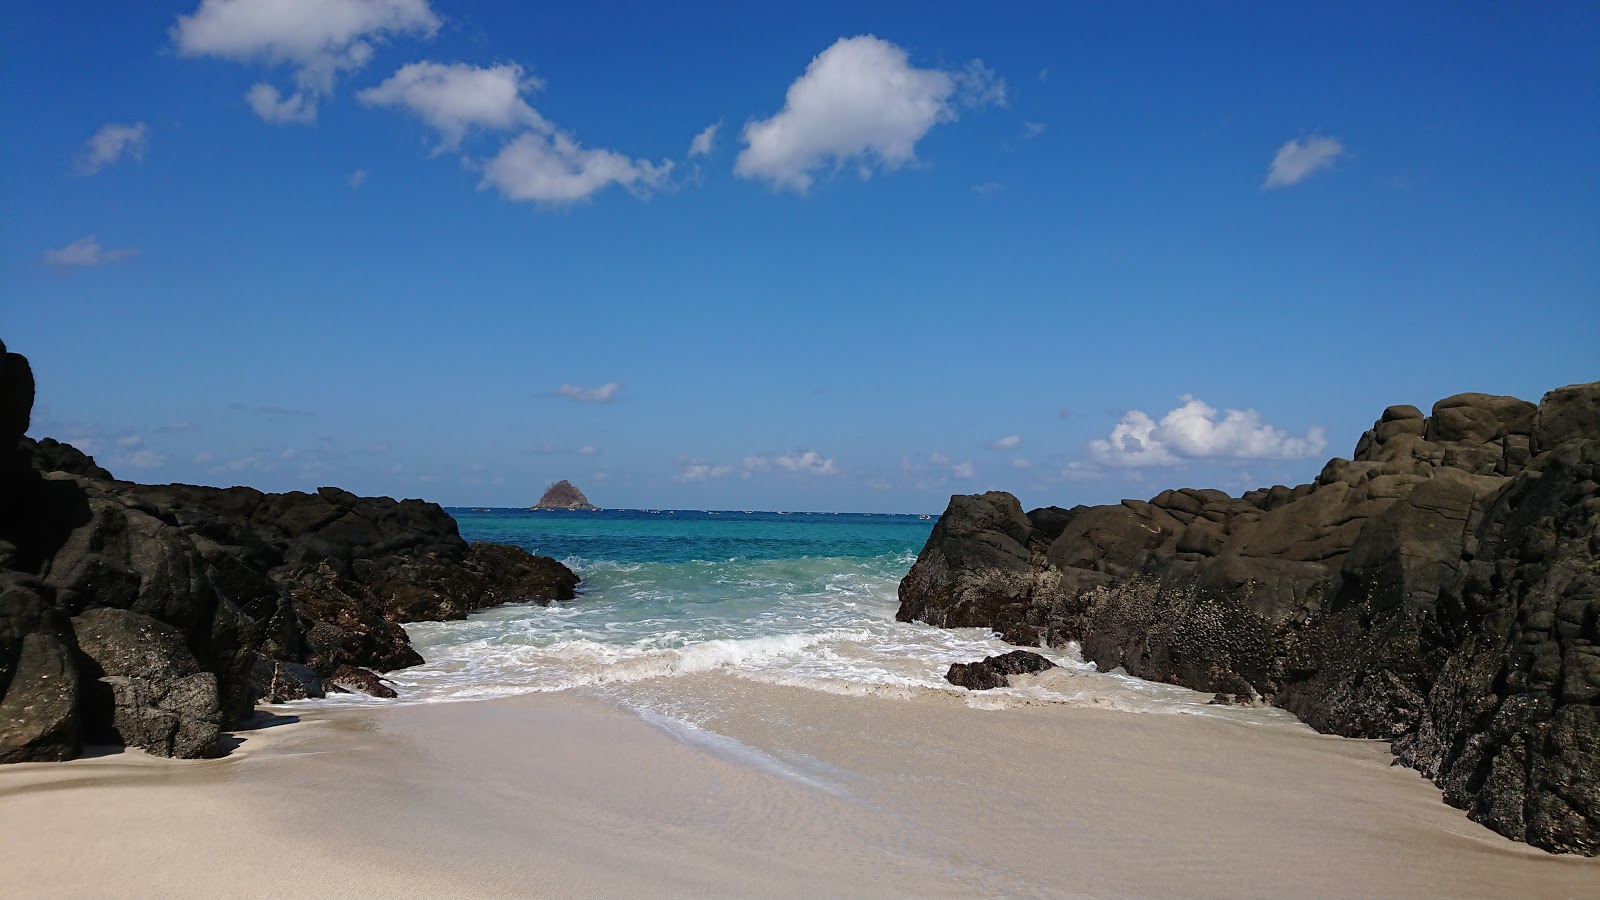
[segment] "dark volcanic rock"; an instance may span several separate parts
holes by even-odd
[[[594,510],[599,508],[592,505],[581,491],[566,480],[562,480],[550,485],[533,509]]]
[[[1025,519],[1009,494],[955,497],[900,589],[900,617],[938,625],[990,627],[1015,642],[1060,645],[1073,640],[1102,671],[1121,666],[1134,675],[1210,692],[1229,702],[1268,702],[1284,707],[1325,733],[1390,740],[1397,756],[1441,785],[1447,800],[1499,832],[1549,850],[1595,854],[1600,847],[1600,382],[1554,390],[1537,406],[1514,398],[1464,393],[1438,402],[1429,416],[1410,406],[1390,407],[1359,442],[1352,460],[1332,459],[1313,484],[1251,491],[1241,498],[1189,489],[1104,507],[1036,510]]]
[[[1023,650],[1015,650],[972,663],[957,663],[951,665],[945,677],[949,683],[972,690],[984,690],[1009,686],[1009,676],[1038,673],[1055,667],[1054,663],[1037,653]]]
[[[344,664],[338,668],[328,680],[332,684],[344,689],[382,698],[393,698],[397,696],[393,688],[389,687],[380,676],[369,670]]]
[[[215,673],[204,671],[187,647],[180,630],[134,611],[101,607],[76,616],[72,622],[80,653],[79,663],[85,685],[82,696],[87,740],[97,743],[115,743],[140,748],[160,756],[195,758],[214,756],[224,719]]]
[[[425,619],[453,619],[505,601],[547,603],[573,598],[578,578],[558,562],[509,546],[466,543],[441,507],[419,500],[364,498],[330,486],[311,493],[266,494],[252,489],[141,485],[116,481],[90,458],[64,443],[25,438],[35,387],[27,360],[0,347],[0,761],[63,759],[77,753],[83,739],[120,741],[165,755],[202,756],[215,752],[218,730],[250,716],[256,701],[318,696],[339,672],[394,669],[421,663],[400,623]]]

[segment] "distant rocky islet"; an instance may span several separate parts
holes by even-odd
[[[540,499],[532,508],[539,510],[572,510],[595,511],[600,508],[591,504],[583,492],[566,480],[561,480],[549,486]]]

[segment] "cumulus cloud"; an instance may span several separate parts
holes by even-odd
[[[1000,450],[1013,450],[1019,448],[1023,440],[1019,434],[1013,434],[991,441],[988,445],[991,449]]]
[[[577,455],[591,457],[598,456],[600,451],[596,447],[587,445],[578,448],[575,452]]]
[[[522,92],[540,90],[542,82],[525,74],[521,66],[513,64],[479,67],[461,63],[447,64],[424,61],[405,65],[379,85],[359,92],[356,97],[366,105],[400,108],[410,111],[439,134],[441,141],[436,153],[456,149],[469,129],[474,128],[495,131],[510,131],[525,127],[548,133],[551,126],[522,98]]]
[[[63,247],[44,250],[41,259],[47,265],[62,268],[83,268],[104,265],[128,258],[138,253],[137,248],[104,248],[94,235],[89,235]]]
[[[594,387],[585,387],[569,384],[562,384],[558,390],[560,395],[579,402],[592,403],[607,403],[613,399],[623,385],[617,381]]]
[[[136,161],[142,161],[148,137],[148,128],[145,122],[131,123],[109,123],[101,127],[86,143],[77,168],[78,174],[85,176],[93,175],[126,156]]]
[[[1127,411],[1108,439],[1091,441],[1090,452],[1098,461],[1110,465],[1133,467],[1176,465],[1189,458],[1261,459],[1294,459],[1315,456],[1326,447],[1325,431],[1319,426],[1313,426],[1302,436],[1295,436],[1281,428],[1264,423],[1256,410],[1226,410],[1221,412],[1192,396],[1185,395],[1181,406],[1169,412],[1158,421],[1139,410]]]
[[[893,170],[915,159],[915,144],[936,124],[956,120],[959,107],[1005,103],[1005,84],[977,59],[955,72],[911,67],[906,50],[870,35],[840,39],[812,60],[802,75],[788,87],[784,107],[771,118],[747,123],[742,136],[745,147],[736,160],[735,173],[741,177],[766,180],[776,188],[806,192],[818,170],[852,164],[863,178],[877,169]]]
[[[1303,140],[1293,139],[1281,146],[1275,155],[1262,188],[1269,189],[1289,186],[1299,183],[1318,171],[1328,168],[1344,153],[1344,147],[1337,139],[1314,135]]]
[[[975,477],[975,468],[973,464],[969,462],[962,462],[951,467],[951,471],[953,476],[960,479],[970,479]]]
[[[720,121],[710,125],[700,132],[692,139],[688,154],[690,158],[707,155],[712,152],[717,134],[721,124]]]
[[[514,139],[484,165],[479,190],[493,186],[507,199],[528,201],[548,205],[560,205],[581,201],[614,183],[642,196],[663,183],[673,167],[670,161],[655,165],[608,150],[583,148],[568,134],[558,131],[548,135],[526,132]]]
[[[792,451],[774,458],[772,462],[778,469],[787,472],[821,476],[837,475],[839,471],[834,458],[824,457],[813,449],[805,451]]]
[[[441,24],[426,0],[203,0],[194,13],[179,17],[170,32],[179,54],[290,66],[294,69],[295,91],[285,96],[274,86],[262,82],[252,87],[247,97],[252,108],[265,120],[275,122],[309,122],[315,119],[319,98],[331,92],[339,72],[358,70],[371,60],[374,43],[405,35],[432,37]]]

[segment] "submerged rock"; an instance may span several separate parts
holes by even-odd
[[[1331,459],[1313,484],[1255,490],[1237,498],[1215,490],[1168,490],[1147,501],[1065,510],[1051,506],[1025,515],[1006,493],[954,497],[899,590],[901,620],[991,628],[1015,643],[1059,646],[1074,640],[1102,672],[1120,666],[1132,674],[1215,694],[1220,702],[1267,702],[1288,709],[1322,732],[1390,741],[1399,759],[1436,781],[1449,801],[1500,833],[1553,851],[1600,852],[1600,429],[1600,382],[1557,389],[1536,405],[1515,398],[1466,393],[1441,400],[1427,417],[1413,406],[1391,406],[1359,441],[1353,459]]]
[[[532,508],[539,509],[583,510],[592,511],[599,508],[591,504],[583,492],[566,480],[561,480],[549,486],[541,498]]]
[[[1055,667],[1054,663],[1041,655],[1030,651],[1015,650],[972,663],[956,663],[951,665],[945,677],[949,683],[976,691],[1010,686],[1009,676],[1038,673]]]
[[[0,346],[0,762],[66,759],[78,752],[84,739],[127,743],[163,755],[193,757],[214,754],[220,730],[249,717],[258,701],[317,697],[342,672],[395,669],[420,663],[401,622],[459,618],[486,607],[513,601],[545,604],[573,598],[578,578],[558,562],[515,547],[466,542],[441,507],[419,500],[360,497],[338,488],[270,495],[248,488],[132,484],[115,480],[90,458],[64,443],[25,438],[35,391],[28,360]]]

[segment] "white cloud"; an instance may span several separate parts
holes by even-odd
[[[1158,422],[1142,411],[1134,410],[1125,414],[1108,439],[1090,442],[1090,452],[1101,462],[1111,465],[1136,467],[1177,465],[1188,458],[1265,459],[1294,459],[1316,456],[1326,447],[1325,431],[1319,426],[1313,426],[1302,436],[1290,435],[1285,429],[1263,423],[1256,410],[1226,410],[1221,413],[1197,398],[1185,395],[1181,406],[1169,412]]]
[[[558,131],[548,136],[527,131],[507,144],[500,153],[485,164],[479,188],[494,187],[507,199],[557,205],[581,201],[612,184],[618,184],[640,196],[662,183],[673,167],[670,161],[655,165],[604,149],[583,149],[570,135]]]
[[[929,456],[929,462],[935,465],[946,465],[950,463],[950,458],[944,453],[937,451],[933,451]]]
[[[1296,139],[1286,142],[1276,153],[1263,186],[1264,189],[1290,186],[1300,182],[1316,172],[1331,166],[1345,150],[1337,139],[1313,135],[1303,141]]]
[[[315,121],[317,112],[316,97],[300,91],[285,97],[275,86],[262,82],[252,86],[246,94],[247,103],[258,116],[266,122],[304,124]]]
[[[332,91],[338,72],[357,70],[371,61],[373,43],[404,34],[431,37],[441,24],[426,0],[203,0],[194,13],[179,17],[170,32],[179,53],[186,56],[207,56],[241,61],[293,66],[297,90],[285,97],[276,88],[264,83],[255,85],[247,96],[253,109],[264,119],[275,122],[308,122],[315,119],[318,99]]]
[[[744,457],[742,464],[746,476],[755,472],[766,472],[771,470],[771,462],[767,457],[759,455],[752,455]]]
[[[599,455],[599,450],[592,446],[582,446],[575,451],[578,455],[583,456],[591,457]]]
[[[951,466],[951,472],[954,477],[962,479],[970,479],[975,477],[975,468],[973,464],[969,462],[964,462]]]
[[[973,185],[971,189],[976,194],[987,199],[1004,190],[1005,186],[1003,183],[995,181],[989,181]]]
[[[691,158],[710,154],[714,147],[715,139],[721,124],[720,121],[710,125],[700,132],[693,138],[687,155]]]
[[[118,447],[125,448],[130,448],[142,446],[144,442],[141,436],[134,434],[129,434],[117,438],[115,442]]]
[[[1024,458],[1018,457],[1011,460],[1011,467],[1018,469],[1030,469],[1033,465],[1031,460]]]
[[[148,137],[148,128],[145,122],[131,123],[109,123],[101,127],[86,143],[77,170],[80,175],[89,176],[118,161],[125,155],[137,161],[142,161]]]
[[[520,65],[506,64],[482,68],[462,63],[446,64],[422,61],[405,65],[379,85],[359,92],[356,97],[366,105],[406,108],[440,134],[441,143],[436,152],[456,149],[469,129],[474,128],[496,131],[508,131],[527,127],[544,134],[551,131],[550,125],[522,97],[523,91],[534,91],[542,88],[542,81],[525,75]]]
[[[724,464],[713,464],[700,461],[693,461],[684,465],[678,474],[673,476],[674,481],[682,483],[702,482],[709,479],[722,477],[732,472],[732,467]]]
[[[357,169],[348,177],[348,185],[352,190],[358,189],[364,185],[369,177],[368,172],[364,169]]]
[[[791,451],[775,458],[773,462],[779,469],[788,472],[822,476],[836,475],[839,471],[834,458],[823,457],[814,450],[801,451]]]
[[[988,445],[991,449],[1000,450],[1013,450],[1019,448],[1023,440],[1019,434],[1012,434],[992,441]]]
[[[788,87],[784,107],[770,119],[748,122],[742,134],[745,147],[736,160],[735,173],[741,177],[765,179],[775,187],[806,192],[817,170],[851,163],[864,178],[878,168],[893,170],[915,159],[915,145],[934,125],[957,119],[957,107],[1005,103],[1005,84],[977,60],[956,72],[911,67],[906,50],[870,35],[840,39],[812,60],[802,75]]]
[[[558,390],[559,394],[579,402],[594,403],[603,403],[610,402],[622,387],[621,383],[613,382],[596,387],[582,387],[570,384],[562,384]]]
[[[116,467],[129,467],[137,469],[153,469],[164,465],[167,460],[166,455],[149,448],[144,448],[127,455],[118,457],[112,464]]]
[[[1047,128],[1047,124],[1040,122],[1030,122],[1023,122],[1023,128],[1020,138],[1023,140],[1031,140],[1043,134]]]
[[[89,235],[63,247],[48,249],[42,254],[42,260],[45,264],[58,267],[92,267],[112,263],[132,256],[138,253],[137,248],[118,248],[110,249],[103,247],[94,235]]]

